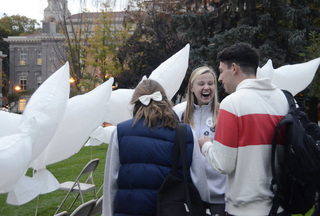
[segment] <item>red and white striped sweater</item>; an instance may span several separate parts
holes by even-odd
[[[214,142],[206,142],[201,149],[210,164],[219,172],[227,174],[226,210],[229,214],[236,215],[268,215],[271,207],[273,194],[270,190],[270,185],[272,176],[270,163],[271,157],[271,144],[275,126],[288,111],[288,103],[282,91],[274,86],[269,79],[246,79],[239,84],[235,92],[228,96],[221,102],[219,115]]]

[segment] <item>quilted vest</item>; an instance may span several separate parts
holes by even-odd
[[[117,124],[117,129],[119,145],[120,166],[118,178],[118,190],[114,202],[114,216],[121,216],[127,215],[152,216],[156,215],[156,199],[157,193],[162,183],[167,175],[171,170],[173,151],[175,136],[175,131],[168,128],[162,128],[154,127],[150,130],[148,127],[143,125],[144,119],[141,119],[132,127],[134,119]],[[188,167],[191,167],[193,148],[193,136],[189,124],[187,127],[187,149]],[[182,171],[180,166],[180,173],[182,177]],[[190,179],[191,181],[190,173],[188,173]]]

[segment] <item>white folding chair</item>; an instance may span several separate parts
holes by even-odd
[[[78,176],[74,182],[72,181],[68,181],[61,184],[59,190],[65,191],[69,191],[65,197],[56,211],[55,215],[56,214],[58,213],[70,194],[72,192],[77,194],[76,198],[73,201],[68,210],[69,211],[72,207],[76,201],[79,196],[81,197],[82,204],[84,203],[83,194],[92,191],[94,192],[95,197],[96,201],[98,199],[96,191],[96,188],[93,179],[93,174],[97,167],[99,163],[99,159],[94,159],[87,163]],[[88,177],[84,183],[80,182],[80,178],[87,173]]]
[[[71,216],[89,216],[91,211],[94,207],[96,202],[96,200],[91,200],[89,201],[84,203],[77,207],[70,215]]]
[[[103,196],[102,196],[97,200],[96,201],[94,208],[93,207],[90,213],[90,216],[95,216],[93,215],[101,214],[102,212],[102,208]]]
[[[54,214],[54,216],[68,216],[68,212],[66,211],[64,211],[57,214]]]

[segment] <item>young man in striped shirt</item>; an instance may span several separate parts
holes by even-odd
[[[248,44],[244,43],[239,43],[225,49],[219,54],[218,58],[220,62],[219,68],[220,74],[218,79],[223,85],[226,92],[230,94],[221,102],[218,121],[216,129],[216,133],[213,141],[206,137],[198,140],[202,152],[206,157],[211,166],[222,173],[227,174],[226,209],[229,215],[261,216],[268,215],[272,205],[273,194],[270,190],[270,185],[272,177],[271,168],[271,144],[275,126],[288,111],[288,103],[282,91],[272,84],[270,79],[256,79],[256,74],[259,62],[259,55],[255,48]],[[282,208],[279,208],[279,215],[285,215]]]

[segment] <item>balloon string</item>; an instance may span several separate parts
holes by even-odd
[[[1,216],[4,211],[6,203],[4,203],[4,204],[1,211]]]
[[[37,197],[36,207],[35,216],[37,216],[38,209],[39,195]]]
[[[91,147],[91,161],[92,159],[92,145]]]

